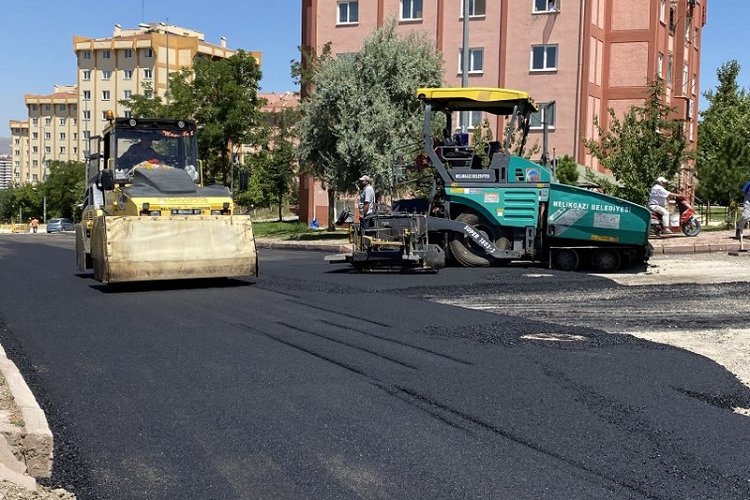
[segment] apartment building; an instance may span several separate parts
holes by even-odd
[[[605,171],[583,146],[582,138],[596,138],[594,117],[598,117],[604,128],[608,125],[610,107],[620,114],[634,105],[643,103],[649,81],[659,75],[665,82],[667,103],[675,108],[675,117],[684,120],[690,146],[696,145],[701,33],[706,20],[706,0],[469,0],[469,86],[512,88],[528,91],[543,108],[533,118],[529,144],[542,144],[543,118],[548,124],[550,153],[571,155],[578,163],[599,171]],[[333,54],[357,51],[363,39],[390,19],[395,19],[400,32],[423,31],[443,54],[445,63],[444,81],[447,86],[460,86],[463,24],[463,0],[302,0],[302,46],[320,51],[325,43],[331,42]],[[309,182],[303,181],[303,195],[308,198],[307,210],[321,214],[320,205],[326,205],[324,194]],[[470,129],[482,121],[481,113],[473,113],[464,125],[457,116],[455,122]],[[501,118],[490,123],[494,130],[502,129]]]
[[[12,159],[11,155],[0,155],[0,189],[6,189],[12,186]]]
[[[77,81],[80,99],[79,120],[81,125],[80,148],[85,154],[89,137],[100,134],[106,124],[105,113],[112,110],[116,116],[128,116],[130,111],[119,102],[143,91],[143,85],[148,82],[159,96],[164,96],[168,90],[168,74],[193,65],[193,61],[198,57],[218,59],[231,57],[236,51],[227,48],[226,38],[222,38],[218,45],[207,42],[203,33],[185,28],[164,23],[140,24],[136,29],[124,29],[116,24],[112,37],[97,39],[74,35],[73,46],[77,62]],[[260,65],[261,52],[250,52]]]
[[[30,172],[31,161],[29,151],[29,123],[27,120],[23,121],[19,120],[10,120],[9,125],[11,132],[11,148],[12,182],[15,184],[23,182],[30,182],[31,177]],[[25,181],[28,177],[29,181]]]

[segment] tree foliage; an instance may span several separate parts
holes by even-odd
[[[442,57],[423,33],[417,31],[400,38],[396,33],[396,23],[390,20],[383,28],[376,30],[366,39],[358,52],[320,60],[311,80],[315,91],[301,104],[302,115],[298,128],[300,141],[299,152],[301,162],[317,179],[321,180],[329,191],[329,228],[334,220],[333,205],[335,192],[351,193],[356,190],[356,181],[363,173],[373,177],[375,190],[390,193],[394,190],[393,165],[406,164],[413,160],[419,143],[423,112],[415,94],[417,88],[440,85],[442,75]]]
[[[750,96],[744,88],[740,88],[737,82],[741,66],[734,60],[723,64],[717,71],[718,85],[716,89],[703,93],[709,104],[707,109],[701,112],[701,122],[698,140],[698,155],[696,169],[699,181],[697,192],[699,197],[706,201],[726,205],[741,196],[740,187],[750,179],[750,150],[747,144],[747,139],[750,135]]]
[[[0,220],[11,221],[17,221],[22,212],[24,221],[31,217],[35,217],[42,221],[45,207],[45,197],[47,219],[61,217],[77,220],[80,212],[79,206],[85,183],[85,166],[82,162],[68,161],[52,161],[49,165],[49,173],[47,179],[43,182],[35,184],[28,183],[0,191]]]
[[[609,126],[606,131],[597,120],[595,124],[599,134],[598,140],[584,140],[584,144],[598,161],[612,172],[618,183],[605,183],[604,188],[606,192],[642,205],[646,203],[650,189],[657,177],[663,176],[669,179],[674,177],[687,157],[682,123],[669,117],[673,110],[663,103],[663,85],[659,78],[649,84],[647,97],[643,106],[633,106],[622,117],[618,117],[612,109],[609,110]]]
[[[164,100],[155,94],[150,86],[144,84],[143,93],[119,102],[131,109],[135,117],[166,117],[195,119],[199,127],[198,141],[200,153],[206,169],[205,174],[209,180],[218,180],[228,185],[234,153],[238,153],[243,144],[256,144],[264,134],[260,109],[264,102],[257,96],[261,72],[255,59],[249,54],[241,50],[227,59],[214,60],[207,58],[197,58],[192,67],[169,75],[170,91]]]
[[[557,162],[556,175],[558,180],[561,184],[572,185],[577,185],[579,175],[576,161],[570,155],[564,155],[563,157],[559,158]]]

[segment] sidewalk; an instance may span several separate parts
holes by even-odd
[[[739,249],[739,240],[734,239],[735,230],[725,230],[703,231],[698,235],[693,237],[686,237],[681,233],[663,237],[654,237],[649,240],[654,248],[654,255],[671,254],[711,253],[735,251]],[[746,248],[750,249],[750,234],[746,231],[745,236],[746,240],[745,242]]]

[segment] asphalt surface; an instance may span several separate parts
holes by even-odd
[[[259,280],[218,280],[103,287],[87,275],[75,275],[71,235],[0,235],[0,342],[21,370],[46,413],[57,442],[53,483],[70,489],[82,499],[384,498],[600,499],[605,498],[750,498],[750,419],[732,412],[732,407],[750,407],[750,390],[718,364],[690,352],[620,334],[613,308],[630,307],[636,316],[638,303],[661,293],[660,286],[643,287],[631,295],[611,280],[582,273],[564,273],[519,266],[501,269],[443,269],[438,275],[360,274],[322,262],[322,252],[261,251]],[[468,298],[524,305],[520,310],[485,312],[439,303]],[[575,296],[587,311],[600,306],[597,315],[577,315]],[[549,303],[562,296],[559,321]],[[727,293],[748,292],[741,285],[729,283]],[[607,302],[614,293],[620,302]]]

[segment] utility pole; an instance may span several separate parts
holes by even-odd
[[[463,18],[462,61],[462,78],[461,87],[468,87],[469,57],[469,14],[470,0],[463,0]],[[464,111],[461,114],[461,119],[462,125],[461,132],[465,133],[467,129],[467,124],[470,112]]]

